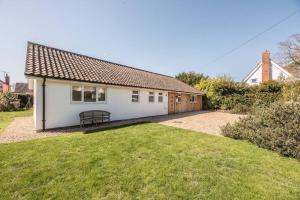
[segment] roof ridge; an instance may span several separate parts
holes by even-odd
[[[174,77],[170,76],[154,72],[142,69],[139,68],[126,65],[114,62],[102,59],[93,57],[70,51],[57,48],[42,44],[41,44],[34,42],[29,41],[26,43],[30,44],[42,46],[47,48],[60,51],[65,53],[69,53],[80,56],[96,60],[100,61],[117,65],[128,68],[141,71],[158,75],[167,77],[172,78],[178,80]]]

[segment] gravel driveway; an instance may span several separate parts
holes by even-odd
[[[109,127],[118,126],[126,124],[130,124],[138,122],[147,121],[154,122],[165,125],[175,127],[192,130],[200,132],[203,132],[214,135],[220,135],[221,131],[221,127],[228,123],[232,123],[237,120],[244,115],[239,115],[222,112],[211,112],[201,111],[199,112],[181,113],[177,114],[143,118],[131,120],[127,120],[115,122],[111,122],[110,124],[105,124],[100,127],[93,127],[84,129],[78,128],[69,129],[65,130],[60,130],[45,132],[38,132],[38,133],[33,130],[33,121],[32,117],[20,117],[15,119],[4,131],[0,136],[0,143],[9,143],[14,142],[34,139],[39,138],[43,138],[65,134],[70,134],[76,131],[81,131],[96,130]]]
[[[228,123],[232,123],[236,121],[241,117],[246,116],[244,115],[240,115],[223,112],[217,111],[202,111],[198,112],[184,113],[178,114],[165,116],[160,119],[154,120],[152,121],[155,121],[161,124],[186,129],[202,132],[214,135],[221,135],[221,127],[227,124]]]

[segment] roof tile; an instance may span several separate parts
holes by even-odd
[[[115,85],[126,86],[173,91],[181,92],[202,94],[200,91],[172,77],[139,69],[111,62],[82,55],[34,43],[28,42],[25,75],[30,76],[44,77],[49,78],[69,80],[99,83]]]

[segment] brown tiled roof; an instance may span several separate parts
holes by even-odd
[[[25,75],[29,76],[44,77],[48,78],[68,80],[115,85],[163,90],[181,92],[202,94],[200,91],[172,77],[139,69],[115,63],[78,54],[34,43],[28,42]]]
[[[16,83],[14,92],[17,93],[32,93],[32,90],[30,90],[27,83]]]

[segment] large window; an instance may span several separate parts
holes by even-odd
[[[149,92],[149,102],[152,103],[153,103],[155,99],[154,92]]]
[[[161,102],[159,103],[163,102],[163,94],[164,93],[160,92],[158,94],[158,102]]]
[[[72,89],[72,101],[82,101],[82,87],[80,86],[73,86]]]
[[[87,86],[72,86],[72,102],[105,102],[106,100],[106,89],[101,87]]]
[[[137,90],[133,90],[132,93],[132,102],[139,102],[139,91]]]
[[[196,103],[197,101],[197,96],[195,95],[191,95],[190,98],[190,102],[192,103]]]

